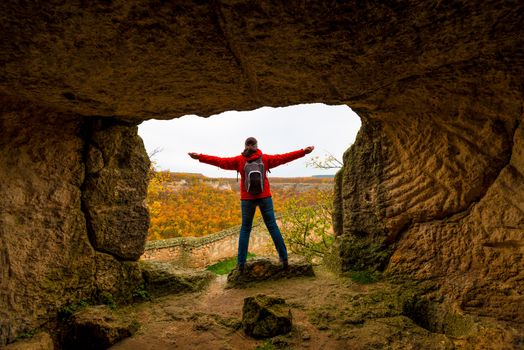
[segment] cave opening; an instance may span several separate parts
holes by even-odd
[[[242,152],[245,138],[252,136],[257,138],[261,150],[266,154],[280,154],[290,152],[310,146],[315,146],[315,150],[304,157],[272,169],[268,175],[277,216],[289,210],[298,201],[300,207],[318,203],[322,200],[331,204],[335,174],[342,166],[344,153],[354,141],[361,125],[359,116],[346,105],[304,104],[278,108],[264,107],[251,111],[230,111],[204,118],[190,115],[171,120],[149,120],[139,125],[139,132],[152,163],[152,173],[147,199],[150,215],[150,225],[148,235],[148,246],[155,247],[162,241],[171,240],[175,244],[180,244],[180,238],[215,236],[230,231],[237,233],[241,220],[239,194],[240,186],[236,171],[225,170],[202,163],[189,157],[188,153],[193,152],[223,157],[232,157]],[[270,250],[258,248],[267,241],[254,239],[250,246],[250,251],[261,252]],[[209,263],[223,258],[223,249],[215,260],[211,257]],[[184,265],[192,258],[187,256],[179,262]],[[144,257],[153,259],[147,248]],[[233,257],[236,248],[233,243],[231,249]],[[257,210],[256,220],[262,218]],[[155,248],[156,255],[161,254]],[[211,255],[213,249],[208,249]]]
[[[88,298],[127,303],[146,291],[139,258],[143,251],[150,217],[145,202],[149,161],[135,125],[148,118],[173,118],[189,113],[208,115],[233,108],[248,110],[264,105],[280,106],[313,101],[349,104],[362,116],[362,127],[337,182],[336,214],[337,250],[341,268],[373,268],[397,275],[405,287],[405,275],[424,285],[431,302],[447,302],[455,311],[490,318],[473,337],[460,338],[440,325],[445,322],[432,323],[433,307],[420,297],[401,305],[403,315],[431,331],[453,335],[452,339],[435,338],[430,346],[412,339],[421,332],[394,322],[384,329],[378,324],[389,309],[356,319],[347,299],[337,305],[329,293],[300,292],[303,297],[317,296],[331,302],[332,311],[348,307],[347,319],[315,306],[326,320],[340,319],[344,327],[368,333],[331,333],[348,347],[445,348],[465,346],[513,348],[522,345],[524,330],[524,123],[524,63],[523,38],[524,2],[501,1],[421,2],[306,2],[192,1],[133,1],[2,2],[2,44],[0,142],[1,183],[0,188],[0,346],[10,343],[53,321],[59,309],[68,308]],[[285,129],[282,138],[298,140],[293,147],[318,146],[313,155],[325,154],[317,141],[296,139],[307,134],[299,122]],[[212,153],[216,147],[195,147],[202,134],[186,132],[193,139],[192,148],[175,150],[187,160],[187,151]],[[232,142],[224,156],[238,152],[248,134],[233,138],[223,136],[219,143]],[[182,331],[193,328],[205,337],[214,332],[199,332],[210,324],[203,322],[183,325]],[[314,343],[325,331],[308,334],[310,348],[321,348]],[[155,336],[166,331],[165,325],[146,331]],[[175,307],[163,320],[182,316]],[[274,145],[259,137],[263,151],[274,152],[262,145]],[[218,300],[217,305],[240,303]],[[454,322],[462,330],[467,322]],[[320,128],[324,117],[314,124]]]
[[[191,151],[220,156],[234,156],[242,151],[244,140],[251,135],[258,139],[260,148],[267,154],[277,154],[312,145],[317,147],[312,155],[324,158],[330,154],[342,162],[342,155],[354,141],[361,125],[360,118],[346,105],[329,105],[317,103],[274,108],[270,107],[263,107],[250,111],[228,111],[205,118],[194,115],[187,115],[170,120],[150,120],[142,122],[139,126],[139,134],[142,138],[147,152],[158,169],[179,172],[199,173],[209,177],[220,177],[233,178],[237,175],[233,172],[193,162],[186,154]],[[307,167],[305,162],[294,162],[278,168],[272,171],[273,176],[282,177],[291,177],[325,175],[335,175],[336,167],[324,168]]]

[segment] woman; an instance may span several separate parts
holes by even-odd
[[[267,170],[292,161],[312,152],[315,146],[310,146],[303,149],[288,153],[275,155],[264,155],[257,145],[257,140],[253,137],[249,137],[245,142],[245,149],[241,154],[235,157],[225,158],[195,153],[193,152],[188,153],[191,158],[196,159],[203,163],[214,165],[227,170],[237,170],[241,175],[241,199],[242,221],[238,246],[237,267],[240,272],[244,271],[247,256],[249,240],[254,216],[257,206],[259,207],[265,224],[273,240],[281,262],[284,268],[288,268],[288,256],[285,244],[275,218],[269,182],[265,174]],[[245,169],[246,163],[261,162],[264,170],[260,181],[262,185],[258,191],[248,190],[250,183],[246,183],[246,173]]]

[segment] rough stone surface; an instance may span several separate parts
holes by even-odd
[[[148,216],[140,203],[145,164],[135,134],[125,127],[123,121],[172,118],[187,114],[209,115],[216,112],[311,102],[346,104],[359,114],[364,125],[353,148],[345,155],[345,166],[337,177],[336,226],[338,253],[343,270],[360,263],[349,254],[359,246],[377,255],[364,264],[394,273],[440,280],[442,294],[470,312],[524,322],[523,299],[524,166],[522,159],[522,127],[524,84],[524,3],[509,1],[386,1],[321,2],[185,1],[175,3],[143,0],[26,2],[7,0],[0,4],[0,87],[2,115],[0,119],[1,265],[0,344],[37,324],[54,308],[83,297],[94,289],[94,248],[124,260],[132,260],[140,250]],[[114,207],[112,200],[120,201],[122,190],[137,185],[128,202]],[[107,162],[106,155],[114,155],[116,161],[126,148],[133,164]],[[98,135],[85,136],[83,117],[88,117]],[[88,174],[85,180],[91,192],[82,194],[85,159],[89,159]],[[137,177],[131,178],[128,167],[137,167]],[[95,121],[104,116],[113,122]],[[91,143],[100,136],[101,146]],[[82,213],[82,197],[88,211]]]
[[[197,270],[183,269],[169,262],[147,261],[140,261],[140,267],[143,273],[145,284],[145,288],[150,295],[155,297],[173,294],[198,291],[204,288],[216,276],[212,272],[203,270],[199,271]]]
[[[281,298],[273,297],[260,294],[256,296],[245,298],[242,313],[242,328],[246,334],[255,338],[268,338],[288,333],[292,328],[292,316],[290,308],[285,305],[285,300]]]
[[[2,349],[9,350],[54,350],[55,348],[53,341],[50,335],[46,332],[42,332],[35,335],[29,339],[21,340],[14,343],[8,345]]]
[[[74,314],[69,321],[68,330],[63,344],[64,349],[71,349],[92,350],[107,349],[112,345],[125,338],[132,336],[139,329],[139,324],[134,320],[124,315],[119,315],[112,311],[105,305],[95,306],[86,308]]]
[[[253,283],[284,278],[301,277],[309,277],[314,276],[314,273],[312,264],[299,259],[290,259],[288,269],[283,269],[282,264],[275,260],[264,258],[257,258],[252,260],[247,261],[244,271],[242,272],[235,268],[227,277],[227,287],[232,288],[242,288],[252,285]]]
[[[29,332],[41,325],[53,311],[78,300],[87,298],[94,292],[95,254],[88,240],[84,215],[81,209],[81,186],[85,177],[82,159],[83,141],[79,136],[81,129],[81,120],[72,118],[8,99],[2,99],[0,105],[0,345],[13,340],[20,334]]]
[[[17,335],[32,331],[56,316],[56,312],[65,307],[91,298],[106,297],[118,302],[130,300],[134,291],[142,285],[141,274],[135,262],[122,262],[108,254],[97,253],[90,242],[87,226],[87,222],[95,223],[90,215],[86,215],[82,192],[86,189],[85,162],[87,124],[84,119],[77,116],[65,115],[24,102],[3,96],[0,103],[0,329],[0,345],[15,340]],[[132,252],[126,257],[139,256],[145,244],[144,238],[147,233],[147,215],[141,215],[142,224],[132,228],[128,236],[120,235],[122,251]],[[136,205],[137,190],[129,191],[129,204],[122,195],[122,201],[112,203],[111,212],[132,212]],[[141,143],[133,143],[133,147],[127,151],[125,147],[120,147],[118,152],[125,155],[143,147]],[[125,139],[137,141],[136,126],[129,127]],[[89,200],[94,204],[97,193],[90,184]],[[113,174],[117,188],[125,185],[125,181]],[[108,155],[107,162],[111,164],[117,161],[114,156]],[[110,228],[114,231],[124,228],[121,223]],[[143,174],[136,173],[141,182],[146,182]],[[142,237],[138,243],[132,239],[133,235]],[[122,131],[115,134],[116,141]]]
[[[279,106],[307,102],[343,103],[365,112],[398,114],[394,111],[407,105],[439,115],[432,107],[450,102],[449,98],[496,107],[503,100],[520,99],[522,64],[522,4],[514,2],[496,2],[474,1],[436,4],[432,1],[383,2],[359,1],[335,3],[319,1],[305,5],[300,2],[257,2],[238,0],[207,2],[188,0],[177,4],[139,0],[130,1],[119,0],[108,2],[54,2],[21,4],[16,1],[3,1],[0,8],[2,17],[0,29],[5,39],[0,46],[1,86],[9,93],[24,96],[44,104],[85,115],[122,116],[139,119],[156,118],[166,119],[193,113],[204,115],[231,109],[251,109],[265,105]],[[468,103],[460,105],[467,109]]]
[[[442,293],[462,307],[486,315],[494,315],[509,320],[524,321],[524,262],[523,258],[524,216],[524,183],[522,159],[522,129],[518,121],[522,114],[521,102],[507,100],[497,109],[498,117],[494,119],[488,116],[493,113],[483,103],[489,96],[483,96],[478,103],[469,104],[467,110],[452,117],[453,101],[433,108],[439,110],[439,117],[423,118],[402,121],[402,115],[397,115],[394,121],[365,121],[355,144],[345,155],[346,166],[340,171],[337,199],[338,224],[337,228],[339,252],[343,267],[349,269],[362,265],[362,261],[355,261],[354,247],[363,247],[376,253],[374,262],[365,261],[365,265],[386,270],[391,273],[411,275],[419,279],[441,279]],[[383,257],[385,251],[392,256],[390,260]],[[410,111],[406,105],[404,113]]]
[[[109,299],[117,303],[128,303],[139,297],[139,293],[144,289],[144,280],[138,262],[117,261],[114,257],[108,254],[97,252],[95,258],[96,271],[95,275],[96,287],[96,299],[101,302],[105,302]]]
[[[149,222],[149,215],[145,201],[147,190],[147,177],[150,163],[141,140],[137,134],[137,127],[112,120],[96,119],[90,123],[87,130],[88,136],[86,167],[86,178],[83,189],[83,203],[86,214],[90,239],[95,249],[113,255],[120,260],[137,260],[144,252]]]

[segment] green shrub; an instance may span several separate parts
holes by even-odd
[[[134,299],[137,300],[150,300],[150,296],[149,292],[145,289],[145,286],[142,286],[138,288],[132,293]]]
[[[334,236],[332,232],[333,200],[333,190],[317,190],[311,192],[312,199],[305,196],[289,199],[282,208],[281,225],[282,234],[289,250],[293,253],[302,256],[311,262],[315,259],[321,259],[328,253],[334,241]]]

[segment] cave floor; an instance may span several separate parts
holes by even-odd
[[[226,289],[226,276],[219,276],[205,289],[199,292],[166,296],[118,310],[137,319],[141,326],[137,333],[115,345],[110,349],[240,349],[244,350],[259,349],[460,349],[509,349],[514,348],[517,331],[493,320],[485,319],[459,336],[452,336],[431,332],[419,326],[410,318],[402,314],[392,297],[400,287],[384,282],[362,285],[318,267],[314,269],[317,276],[264,282],[245,289]],[[293,320],[293,330],[289,334],[266,340],[256,340],[245,335],[240,326],[244,298],[257,294],[265,294],[284,298],[291,309]]]

